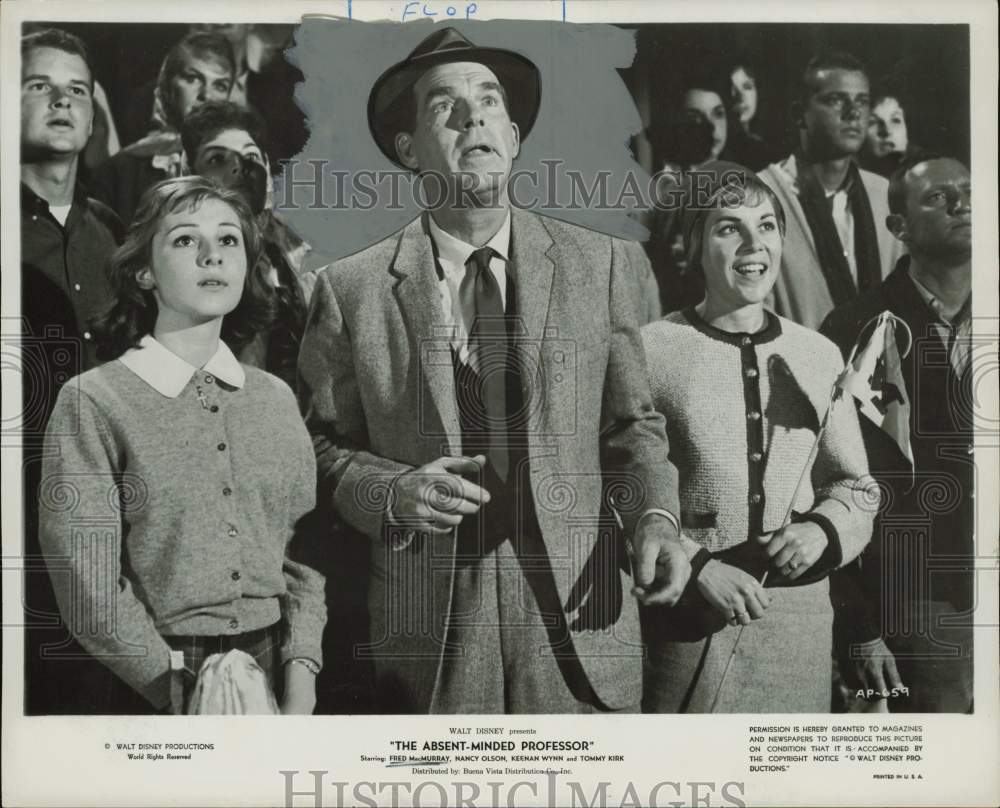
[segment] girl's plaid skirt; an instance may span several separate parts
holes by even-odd
[[[185,668],[183,680],[184,690],[184,702],[186,706],[194,687],[197,675],[206,659],[213,654],[238,649],[250,655],[263,670],[269,685],[280,700],[281,693],[279,689],[282,678],[278,674],[281,668],[280,649],[282,638],[282,624],[280,621],[272,625],[258,630],[235,635],[203,636],[163,636],[170,648],[183,652]]]

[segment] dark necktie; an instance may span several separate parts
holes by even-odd
[[[489,447],[487,457],[495,472],[502,481],[506,481],[509,464],[507,440],[507,330],[501,293],[496,279],[488,266],[495,253],[492,248],[484,247],[473,252],[465,265],[476,269],[474,286],[475,316],[470,334],[470,348],[476,359],[476,368],[480,377]]]

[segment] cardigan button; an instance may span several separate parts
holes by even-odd
[[[747,368],[745,371],[745,376],[748,378],[754,378],[758,376],[758,371],[754,368]]]
[[[751,411],[747,413],[747,418],[752,421],[757,421],[761,418],[761,414],[756,411]]]
[[[751,504],[758,504],[762,501],[762,497],[760,493],[755,493],[750,496],[750,500]]]
[[[745,336],[741,339],[741,344],[744,346],[750,346],[752,343],[751,337]]]
[[[753,452],[750,456],[751,460],[755,462],[760,462],[762,459],[762,453],[758,452]]]

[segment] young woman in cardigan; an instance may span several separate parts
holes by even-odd
[[[644,613],[648,658],[644,708],[653,712],[704,712],[710,710],[740,628],[746,626],[717,705],[718,712],[825,712],[830,706],[832,613],[826,576],[830,570],[856,557],[869,539],[878,494],[873,492],[855,409],[850,402],[835,405],[813,461],[811,451],[843,364],[837,347],[823,337],[763,308],[780,266],[785,215],[773,193],[747,168],[717,161],[702,168],[712,181],[702,185],[703,196],[685,212],[684,233],[688,261],[704,274],[705,299],[642,329],[655,406],[665,415],[672,456],[680,475],[682,538],[692,562],[692,578],[681,604],[670,612]],[[790,504],[795,512],[789,524],[783,523]]]
[[[325,619],[324,578],[299,559],[310,552],[308,518],[315,506],[315,459],[291,389],[273,375],[238,363],[224,337],[236,347],[269,322],[261,280],[249,268],[256,267],[261,240],[251,212],[241,196],[196,176],[163,181],[145,193],[124,243],[112,260],[112,284],[118,299],[96,333],[106,363],[66,383],[48,425],[40,500],[42,544],[64,620],[84,647],[129,686],[111,710],[166,709],[170,702],[170,650],[184,651],[187,692],[205,656],[237,647],[254,656],[277,691],[285,713],[311,713],[315,703],[315,676],[321,664],[320,640]]]

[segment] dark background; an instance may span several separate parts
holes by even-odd
[[[918,24],[738,24],[700,23],[696,24],[649,24],[630,27],[638,30],[636,61],[624,77],[635,97],[647,91],[650,102],[648,111],[639,108],[649,126],[662,125],[665,102],[672,88],[692,73],[721,73],[744,57],[756,68],[759,96],[755,130],[787,155],[798,144],[789,113],[803,69],[813,54],[827,47],[849,52],[866,64],[873,92],[886,85],[894,87],[905,110],[910,139],[928,150],[948,152],[968,164],[970,154],[969,35],[968,25]]]
[[[802,70],[812,54],[826,46],[852,52],[868,66],[874,92],[888,81],[900,89],[911,139],[927,149],[951,153],[968,164],[970,151],[969,36],[968,25],[754,23],[740,24],[717,23],[627,25],[638,32],[635,65],[623,75],[634,95],[646,94],[649,106],[639,103],[645,122],[653,127],[662,122],[663,100],[675,83],[693,71],[722,71],[737,60],[746,56],[758,72],[759,104],[755,128],[767,140],[789,153],[795,143],[788,113]],[[184,24],[134,23],[56,23],[63,28],[81,36],[91,50],[97,78],[107,92],[114,116],[119,117],[136,89],[154,79],[166,50],[188,31]]]

